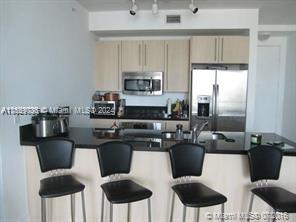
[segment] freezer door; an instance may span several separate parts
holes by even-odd
[[[212,70],[194,69],[192,72],[192,78],[191,99],[191,111],[192,115],[196,116],[197,114],[198,103],[197,99],[199,95],[206,95],[210,96],[211,100],[210,107],[210,116],[212,115],[213,109],[213,98],[214,100],[213,93],[213,89],[215,85],[216,79],[216,70]]]
[[[245,125],[245,120],[247,93],[247,70],[242,71],[222,70],[218,70],[217,73],[217,83],[216,87],[217,97],[217,130],[238,131],[244,131]]]

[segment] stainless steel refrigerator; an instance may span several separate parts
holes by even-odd
[[[247,86],[247,80],[248,72],[246,68],[242,68],[239,66],[223,66],[219,67],[199,67],[193,68],[191,82],[191,126],[195,125],[196,123],[201,124],[206,121],[209,122],[207,130],[216,131],[245,131],[246,119]],[[198,104],[198,99],[205,95],[209,100],[208,112],[204,115],[201,115],[197,108],[203,104]]]

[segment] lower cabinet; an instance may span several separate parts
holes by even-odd
[[[183,130],[187,130],[185,131],[189,130],[189,121],[166,121],[166,130],[173,131],[177,130],[176,129],[176,125],[178,124],[182,124],[183,126]]]

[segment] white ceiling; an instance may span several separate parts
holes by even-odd
[[[195,0],[196,5],[201,9],[227,9],[250,8],[260,8],[259,24],[296,24],[296,0]],[[101,11],[124,10],[128,10],[130,6],[130,0],[78,0],[87,10],[92,11]],[[188,9],[189,0],[159,0],[159,9]],[[146,10],[151,9],[151,7],[153,0],[137,0],[137,4],[140,9]]]

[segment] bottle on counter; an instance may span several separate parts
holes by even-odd
[[[172,104],[170,97],[169,99],[168,97],[167,102],[167,116],[171,116],[172,112],[171,114]]]
[[[183,125],[181,124],[177,124],[176,126],[176,130],[175,139],[178,140],[183,140],[184,136],[183,131]]]

